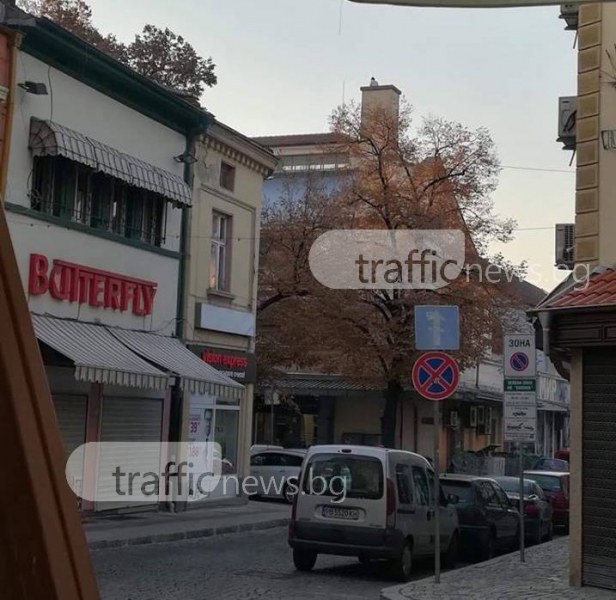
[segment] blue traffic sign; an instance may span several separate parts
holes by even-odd
[[[458,306],[415,306],[415,345],[417,350],[459,350],[459,313]]]

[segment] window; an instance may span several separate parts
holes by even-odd
[[[489,482],[485,481],[480,481],[478,485],[480,493],[480,497],[482,498],[484,504],[493,507],[501,508],[501,503],[498,497],[494,488]]]
[[[454,495],[458,497],[458,506],[470,506],[474,504],[474,499],[473,488],[469,483],[461,482],[442,482],[442,488],[445,494],[450,495]]]
[[[509,500],[506,494],[502,488],[497,485],[492,485],[495,491],[497,497],[503,507],[507,508],[510,504]]]
[[[166,225],[167,200],[158,194],[129,185],[118,179],[99,172],[63,157],[35,157],[32,181],[31,198],[31,209],[68,220],[84,224],[94,229],[111,232],[123,237],[157,246],[163,245]]]
[[[236,171],[235,167],[227,163],[222,162],[220,172],[220,187],[233,192],[235,184],[235,175]]]
[[[424,506],[429,506],[429,498],[430,498],[428,482],[426,476],[425,471],[419,467],[414,466],[412,468],[415,497],[415,503]]]
[[[308,494],[333,496],[337,490],[342,489],[341,480],[343,479],[347,498],[380,499],[383,495],[384,483],[383,467],[381,461],[374,457],[339,454],[314,454],[305,468],[306,473],[303,483],[304,492]]]
[[[429,490],[430,505],[434,507],[434,498],[435,478],[435,474],[433,470],[428,470],[427,475],[428,476]],[[440,505],[445,506],[447,505],[447,501],[442,488],[439,484],[439,499]]]
[[[222,456],[221,474],[226,475],[237,473],[237,459],[238,429],[239,411],[235,410],[217,410],[215,416],[215,430],[214,441],[220,445]]]
[[[211,289],[222,291],[228,291],[228,263],[230,251],[229,238],[229,234],[231,222],[231,217],[220,213],[213,213],[213,219],[211,249],[209,285]]]
[[[412,504],[412,494],[410,476],[410,470],[408,465],[401,464],[397,464],[395,468],[397,488],[398,492],[398,502],[401,504]]]

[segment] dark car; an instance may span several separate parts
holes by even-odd
[[[441,475],[441,483],[444,494],[455,496],[457,500],[455,505],[457,510],[461,535],[462,554],[470,554],[485,559],[492,558],[498,551],[511,551],[519,545],[520,525],[520,514],[511,504],[504,490],[494,479],[470,475],[454,474]]]
[[[542,471],[525,471],[525,476],[535,481],[542,489],[546,497],[552,506],[553,512],[553,522],[554,526],[563,527],[567,532],[569,528],[569,473]]]
[[[547,458],[543,457],[536,461],[532,468],[533,471],[541,471],[562,472],[569,473],[569,464],[567,460],[556,458]]]
[[[553,527],[552,518],[553,510],[542,489],[534,480],[524,478],[524,509],[525,541],[538,544],[545,540],[551,540],[553,535]],[[520,491],[520,480],[516,477],[503,477],[494,478],[502,487],[514,507],[519,507]]]

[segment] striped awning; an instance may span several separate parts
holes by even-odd
[[[141,388],[164,390],[171,384],[169,375],[141,358],[122,343],[103,326],[62,319],[32,315],[32,319],[36,335],[39,340],[75,363],[75,378],[80,381],[95,382]]]
[[[135,353],[180,379],[181,387],[195,393],[208,393],[214,396],[235,399],[243,397],[244,387],[203,361],[189,350],[176,338],[131,330],[115,328],[108,328],[109,332],[118,340]]]
[[[155,192],[172,201],[189,206],[191,205],[191,190],[182,177],[150,164],[142,160],[119,151],[109,146],[55,122],[40,120],[33,117],[31,120],[29,146],[35,156],[62,156],[124,181],[136,187]]]

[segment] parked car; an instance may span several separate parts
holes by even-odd
[[[504,490],[494,479],[472,475],[454,474],[443,474],[441,478],[441,484],[445,495],[458,497],[455,506],[457,510],[463,551],[481,559],[489,559],[501,551],[509,551],[515,549],[519,543],[521,514],[511,504]]]
[[[553,510],[542,489],[534,480],[524,478],[524,532],[526,541],[538,544],[545,540],[551,540],[553,536],[553,527],[552,518]],[[503,488],[514,508],[519,507],[520,493],[520,480],[516,477],[503,477],[493,478]]]
[[[276,449],[251,453],[251,474],[256,480],[255,496],[281,498],[291,503],[297,491],[298,478],[306,450]]]
[[[570,480],[569,473],[538,471],[525,471],[525,475],[536,482],[542,489],[546,497],[552,506],[553,512],[553,522],[554,526],[563,527],[567,533],[569,529],[569,484]]]
[[[538,471],[569,472],[569,464],[567,460],[560,459],[556,458],[549,458],[543,457],[536,461],[531,470]]]
[[[257,445],[252,445],[250,449],[250,453],[252,454],[265,451],[268,450],[284,450],[284,447],[279,445],[255,444]]]
[[[434,556],[434,520],[436,505],[434,500],[435,474],[428,461],[418,454],[381,448],[349,445],[343,446],[314,446],[309,450],[303,466],[300,481],[300,491],[294,502],[289,530],[289,543],[293,550],[293,561],[298,570],[311,571],[319,553],[357,557],[362,563],[374,559],[386,559],[390,561],[394,578],[406,582],[411,576],[413,559]],[[454,564],[457,557],[459,536],[456,510],[441,492],[438,507],[441,525],[441,546],[445,563]]]

